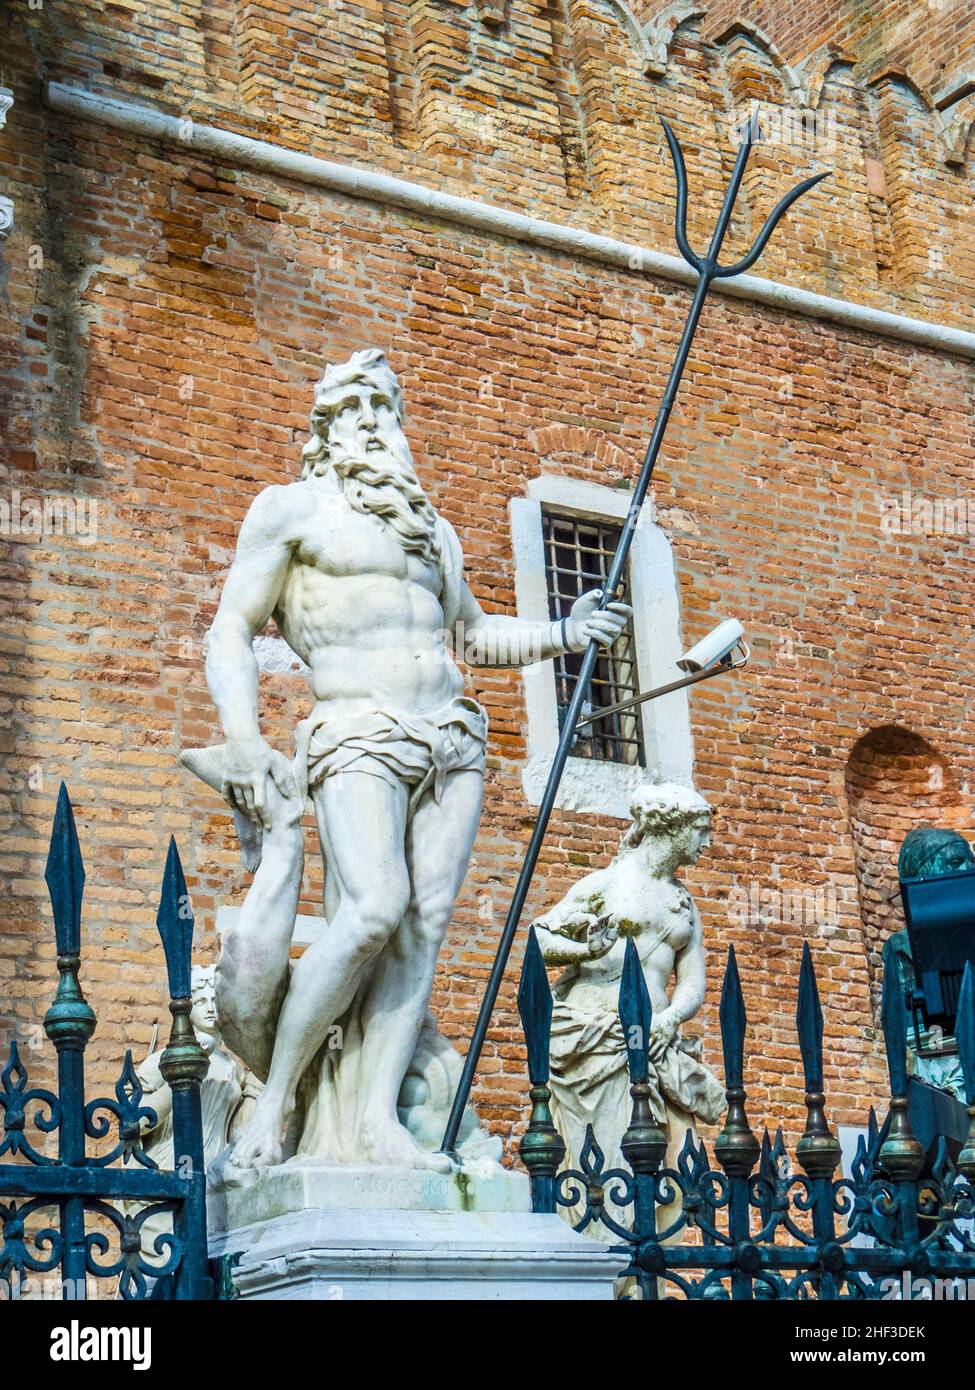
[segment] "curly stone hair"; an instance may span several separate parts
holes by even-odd
[[[670,834],[677,830],[693,824],[710,825],[711,807],[695,789],[673,782],[644,783],[634,793],[630,807],[633,824],[621,843],[626,847],[635,847],[648,835],[652,837]]]

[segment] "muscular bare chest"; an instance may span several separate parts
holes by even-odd
[[[341,496],[328,496],[312,510],[304,520],[294,550],[294,562],[325,576],[341,579],[365,575],[381,576],[424,584],[435,591],[439,588],[439,574],[436,566],[405,550],[392,530],[379,518],[356,512]]]
[[[361,643],[365,637],[383,640],[384,633],[417,628],[439,628],[443,621],[439,598],[441,579],[438,567],[404,550],[395,534],[379,519],[356,512],[341,497],[328,497],[311,509],[302,523],[275,616],[287,639],[301,655],[322,644]]]

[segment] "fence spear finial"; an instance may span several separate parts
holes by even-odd
[[[57,951],[61,956],[77,956],[80,952],[80,927],[85,874],[73,811],[65,783],[62,782],[59,789],[45,874],[53,911]]]
[[[85,874],[74,817],[66,785],[62,782],[59,790],[45,875],[53,910],[59,979],[56,995],[44,1018],[45,1032],[61,1053],[74,1053],[77,1059],[71,1065],[79,1068],[65,1086],[82,1085],[81,1055],[96,1026],[95,1014],[87,1002],[79,981],[81,942],[81,916]]]
[[[882,1021],[891,1094],[887,1134],[879,1152],[880,1163],[895,1181],[914,1181],[924,1165],[925,1151],[913,1133],[909,1116],[907,1058],[907,1018],[903,989],[896,971],[887,970],[884,976],[882,1000]]]
[[[531,1175],[532,1211],[552,1213],[556,1208],[556,1176],[566,1153],[565,1143],[553,1124],[550,1106],[551,1092],[549,1088],[550,1042],[553,1002],[544,962],[534,926],[530,929],[522,970],[517,1002],[526,1041],[532,1110],[528,1126],[519,1144],[520,1157]]]
[[[194,925],[194,918],[180,858],[174,837],[170,838],[156,921],[165,956],[171,998],[189,998],[191,993],[191,955]]]
[[[651,1090],[649,1082],[652,1005],[641,959],[633,937],[628,936],[626,942],[618,1001],[618,1011],[627,1053],[632,1105],[629,1125],[621,1142],[621,1151],[638,1178],[656,1172],[666,1152],[666,1135],[654,1118],[650,1105]],[[652,1203],[652,1193],[646,1199]]]
[[[797,1145],[797,1158],[805,1173],[812,1178],[829,1177],[840,1162],[841,1148],[839,1141],[831,1132],[825,1114],[823,1051],[823,1017],[815,971],[808,942],[804,942],[797,1003],[796,1023],[804,1070],[807,1116],[805,1130]]]
[[[728,1107],[724,1126],[714,1145],[715,1153],[723,1169],[733,1177],[748,1177],[760,1153],[760,1145],[750,1128],[745,1107],[747,1097],[744,1085],[744,1041],[747,1024],[747,1017],[734,948],[730,945],[719,1007],[719,1019],[723,1046],[726,1092]]]

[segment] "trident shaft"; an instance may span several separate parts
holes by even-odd
[[[707,253],[700,257],[690,247],[686,231],[687,175],[681,147],[666,120],[662,122],[675,170],[677,189],[675,236],[682,258],[699,273],[695,291],[618,545],[604,585],[600,608],[604,608],[619,595],[630,548],[711,281],[735,276],[749,269],[762,253],[781,217],[803,194],[828,175],[824,172],[806,179],[780,200],[766,221],[748,254],[735,264],[723,267],[718,259],[753,145],[759,133],[757,114],[749,119]],[[454,1099],[441,1147],[446,1154],[453,1151],[499,990],[554,805],[600,649],[595,638],[588,645],[566,714],[548,780],[509,909]]]

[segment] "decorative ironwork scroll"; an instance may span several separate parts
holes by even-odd
[[[115,1279],[121,1298],[171,1297],[186,1299],[213,1298],[213,1285],[208,1271],[205,1189],[200,1089],[209,1062],[190,1025],[190,956],[194,921],[174,840],[170,843],[157,921],[167,963],[173,1024],[160,1069],[173,1091],[174,1171],[162,1171],[142,1147],[143,1127],[155,1123],[155,1112],[142,1104],[143,1092],[128,1051],[112,1098],[85,1100],[84,1053],[97,1021],[80,987],[82,902],[85,875],[73,813],[64,784],[59,793],[45,875],[53,910],[59,979],[56,995],[44,1018],[45,1031],[57,1052],[57,1093],[32,1087],[16,1040],[0,1073],[1,1159],[16,1160],[0,1162],[0,1276],[12,1298],[29,1296],[36,1281],[50,1279],[61,1298],[86,1299],[90,1279]],[[173,1230],[154,1236],[147,1260],[142,1228],[150,1218],[170,1212]],[[107,1140],[114,1134],[116,1142],[103,1153],[89,1152],[88,1140]],[[56,1136],[56,1154],[44,1152],[44,1136]]]
[[[953,1162],[942,1139],[931,1163],[911,1129],[907,1100],[906,1021],[896,981],[885,990],[883,1024],[891,1093],[887,1117],[881,1127],[872,1108],[848,1177],[836,1177],[841,1148],[827,1121],[823,1058],[823,1017],[812,954],[805,945],[799,974],[796,1025],[804,1074],[806,1122],[791,1164],[780,1132],[759,1142],[749,1126],[744,1075],[745,1006],[734,951],[729,949],[719,1009],[728,1109],[711,1159],[704,1144],[688,1134],[674,1168],[662,1167],[667,1143],[648,1106],[648,1049],[652,1009],[637,951],[628,940],[619,996],[619,1014],[627,1047],[632,1115],[621,1145],[626,1167],[607,1169],[605,1156],[590,1126],[578,1169],[561,1170],[565,1149],[549,1110],[548,1037],[553,1001],[533,933],[523,966],[519,1005],[528,1048],[533,1110],[520,1150],[531,1177],[533,1208],[544,1213],[584,1206],[573,1227],[616,1243],[621,1273],[647,1299],[829,1299],[930,1298],[931,1281],[975,1280],[975,976],[967,965],[959,1002],[957,1040],[964,1074],[969,1127],[966,1143]]]

